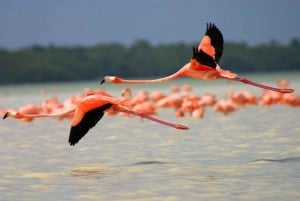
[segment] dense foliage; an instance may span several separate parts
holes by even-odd
[[[0,83],[17,83],[32,82],[61,81],[82,80],[99,79],[106,75],[118,75],[129,78],[138,77],[154,77],[164,76],[174,72],[187,63],[192,55],[192,46],[197,44],[185,44],[183,43],[151,45],[147,40],[139,40],[127,47],[117,43],[100,44],[90,47],[83,47],[79,46],[69,47],[59,47],[52,45],[44,47],[38,45],[12,51],[0,49]],[[237,73],[246,72],[288,71],[300,71],[300,43],[298,39],[292,39],[288,45],[282,45],[273,41],[267,44],[251,47],[243,43],[225,43],[223,55],[220,63],[224,69],[228,69]]]

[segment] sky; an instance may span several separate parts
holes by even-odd
[[[138,39],[145,39],[154,45],[162,43],[166,44],[178,42],[186,42],[190,43],[199,42],[205,32],[207,22],[214,22],[222,32],[226,42],[244,42],[250,45],[256,45],[274,40],[282,44],[286,44],[293,38],[300,38],[300,1],[296,0],[173,0],[0,0],[0,48],[11,49],[16,49],[33,45],[46,46],[50,45],[65,46],[91,46],[102,43],[118,42],[125,45],[130,45]]]

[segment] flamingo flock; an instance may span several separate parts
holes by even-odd
[[[80,107],[91,106],[84,111],[82,115],[98,106],[102,106],[108,103],[116,105],[112,108],[106,107],[96,113],[104,112],[108,115],[112,116],[116,115],[125,116],[139,116],[143,118],[147,118],[151,115],[157,115],[161,110],[169,108],[173,110],[176,117],[183,117],[188,115],[195,119],[199,119],[203,118],[207,107],[213,107],[215,112],[219,112],[225,115],[229,114],[241,108],[252,105],[260,106],[283,105],[295,107],[300,107],[300,96],[293,93],[280,93],[269,90],[264,90],[261,95],[256,95],[246,90],[231,92],[224,94],[225,98],[218,99],[216,94],[210,93],[198,94],[194,93],[190,85],[186,84],[181,86],[174,85],[170,87],[170,92],[169,94],[158,91],[151,92],[146,90],[141,90],[135,93],[128,87],[124,87],[119,98],[112,96],[103,90],[99,90],[84,89],[81,94],[73,95],[64,101],[60,101],[57,97],[46,98],[41,104],[31,104],[25,105],[17,109],[0,108],[0,114],[3,118],[12,117],[24,122],[30,122],[36,118],[43,117],[52,117],[60,120],[65,119],[73,119],[76,108]],[[285,81],[279,81],[279,87],[283,83],[288,83]],[[181,129],[185,129],[188,127],[182,126],[177,127]],[[92,102],[87,104],[88,100]]]
[[[46,98],[41,104],[28,104],[16,109],[0,108],[0,115],[5,119],[10,116],[23,122],[30,122],[37,118],[50,117],[60,120],[67,119],[72,119],[69,140],[70,145],[75,145],[90,129],[96,125],[99,120],[103,117],[104,113],[111,116],[117,115],[126,117],[137,116],[148,119],[160,124],[178,129],[187,130],[188,126],[168,122],[152,117],[164,109],[170,109],[174,111],[174,115],[179,118],[185,116],[189,116],[194,119],[200,119],[204,118],[205,111],[209,107],[215,111],[227,115],[240,109],[251,105],[260,106],[283,105],[295,107],[300,107],[300,96],[293,93],[280,93],[270,90],[264,90],[261,94],[257,96],[245,90],[241,91],[231,92],[224,94],[225,98],[218,99],[216,94],[210,93],[198,94],[194,93],[190,85],[186,84],[182,86],[173,85],[170,89],[170,93],[164,93],[160,91],[155,91],[151,92],[146,90],[141,90],[135,93],[127,86],[123,89],[119,98],[113,96],[102,90],[96,90],[84,89],[82,93],[70,96],[67,100],[61,101],[56,97]],[[282,81],[278,83],[286,83],[288,82]]]
[[[188,127],[179,124],[175,124],[161,120],[151,116],[150,113],[146,113],[133,109],[132,105],[125,99],[119,99],[101,90],[96,90],[94,91],[90,91],[84,94],[76,96],[77,95],[72,96],[61,104],[56,97],[44,100],[42,104],[35,105],[33,104],[26,105],[16,110],[8,109],[0,110],[0,114],[2,113],[4,119],[11,117],[18,119],[24,122],[30,122],[36,118],[51,117],[60,119],[67,118],[72,118],[69,140],[70,145],[74,145],[93,127],[94,127],[103,116],[105,111],[111,114],[115,114],[119,112],[124,113],[129,115],[133,115],[153,121],[160,124],[178,129],[186,130]]]
[[[0,114],[4,119],[11,117],[26,122],[30,122],[37,118],[50,117],[52,118],[63,119],[67,118],[72,119],[69,137],[69,141],[70,145],[74,145],[93,128],[104,115],[104,114],[111,115],[121,114],[123,116],[138,116],[172,128],[184,130],[188,129],[186,125],[176,124],[161,120],[154,117],[160,110],[166,108],[173,109],[175,116],[180,117],[188,115],[195,119],[199,119],[203,118],[207,107],[213,107],[216,112],[220,112],[227,115],[243,107],[250,105],[256,105],[267,106],[275,104],[282,104],[296,107],[300,106],[300,97],[295,94],[293,89],[289,88],[289,83],[283,80],[278,82],[278,87],[273,87],[251,81],[246,78],[242,78],[227,70],[222,69],[218,64],[223,52],[223,36],[219,29],[212,23],[208,23],[205,34],[198,47],[193,49],[193,55],[188,63],[172,75],[165,77],[152,80],[128,80],[115,76],[104,76],[101,84],[108,82],[116,84],[147,84],[167,81],[182,77],[191,77],[196,79],[207,80],[226,79],[224,80],[236,81],[258,87],[263,89],[263,93],[258,96],[246,91],[229,92],[223,99],[218,99],[216,95],[212,93],[207,93],[200,95],[193,92],[191,85],[176,86],[172,86],[170,90],[171,94],[166,94],[159,91],[150,92],[145,90],[141,90],[134,94],[128,86],[123,89],[119,98],[112,96],[108,92],[101,90],[84,90],[84,92],[78,95],[74,95],[61,103],[57,97],[48,98],[40,104],[28,104],[16,110],[12,109],[0,109]]]

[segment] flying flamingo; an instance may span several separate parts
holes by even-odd
[[[190,77],[197,79],[209,80],[222,79],[237,81],[264,89],[276,91],[282,93],[291,93],[295,90],[287,88],[277,88],[268,86],[251,81],[246,78],[238,77],[237,74],[231,72],[227,70],[222,69],[218,63],[222,55],[223,49],[223,38],[222,34],[218,28],[212,23],[207,23],[206,32],[204,36],[198,46],[198,48],[193,47],[193,56],[189,63],[185,64],[182,68],[173,74],[166,77],[161,78],[152,80],[129,80],[123,79],[117,76],[105,76],[101,82],[101,84],[105,82],[111,82],[115,84],[125,83],[132,84],[155,83],[167,81],[172,80],[176,78],[185,76]]]
[[[62,116],[69,113],[74,112],[73,118],[71,123],[71,127],[69,137],[69,141],[70,145],[75,145],[90,129],[96,125],[99,120],[103,117],[105,111],[109,109],[142,117],[166,126],[172,127],[178,129],[186,130],[188,127],[178,124],[173,124],[133,110],[123,101],[104,92],[99,93],[95,93],[89,94],[85,97],[78,103],[76,107],[64,112],[59,113],[41,114],[23,114],[19,112],[13,111],[9,111],[3,116],[3,120],[8,117],[13,117],[17,119],[24,118],[54,117]]]

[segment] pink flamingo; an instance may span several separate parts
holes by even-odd
[[[218,28],[212,23],[207,23],[206,32],[201,42],[199,43],[198,48],[193,48],[193,56],[189,62],[176,72],[166,77],[150,80],[129,80],[123,79],[117,76],[105,76],[101,82],[101,84],[105,82],[111,82],[115,84],[125,83],[130,84],[135,84],[154,83],[163,82],[175,79],[181,77],[191,77],[197,79],[209,80],[222,79],[241,82],[247,84],[257,87],[282,93],[291,93],[295,90],[288,88],[278,88],[265,85],[257,83],[242,77],[238,77],[237,74],[231,72],[227,70],[222,69],[218,63],[222,55],[223,49],[223,43],[224,43],[222,34]]]

